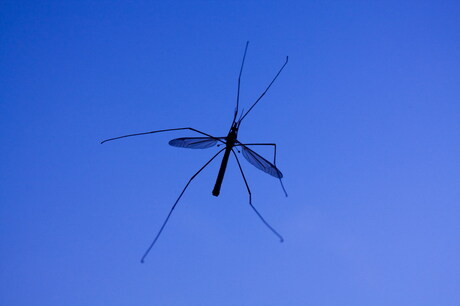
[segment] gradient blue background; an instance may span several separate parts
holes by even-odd
[[[94,1],[2,1],[0,5],[0,203],[0,305],[460,305],[460,207],[460,60],[460,5],[458,1],[140,1],[136,2]],[[237,76],[246,40],[251,40],[242,82],[241,104],[247,108],[263,90],[289,54],[290,62],[270,91],[242,125],[239,137],[242,142],[277,142],[279,162],[290,197],[285,198],[277,181],[242,160],[257,208],[287,239],[281,245],[248,207],[246,190],[234,160],[230,161],[220,197],[210,195],[221,160],[210,165],[190,187],[144,266],[138,262],[187,180],[216,150],[186,150],[167,146],[168,139],[195,134],[184,132],[139,137],[100,145],[102,139],[130,133],[189,125],[217,136],[226,136],[234,109]],[[270,157],[270,150],[258,149],[265,156]]]

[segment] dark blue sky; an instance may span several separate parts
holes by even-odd
[[[0,202],[0,305],[460,305],[460,223],[460,87],[460,3],[456,1],[163,1],[2,1],[0,5]],[[241,160],[258,209],[286,239],[281,245],[248,206],[246,190],[235,161],[231,159],[219,198],[211,194],[221,159],[210,165],[191,185],[144,266],[138,262],[188,178],[212,156],[217,149],[187,150],[167,146],[168,139],[195,134],[184,132],[139,137],[100,145],[99,140],[129,133],[186,126],[191,126],[217,136],[226,136],[235,104],[237,76],[246,40],[250,41],[242,82],[241,105],[247,108],[260,94],[289,54],[291,60],[273,87],[242,124],[239,137],[242,142],[277,142],[278,162],[289,197],[285,198],[277,180]],[[271,150],[256,150],[268,158]]]

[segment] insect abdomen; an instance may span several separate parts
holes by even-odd
[[[216,181],[212,194],[217,197],[220,193],[220,191],[224,176],[229,158],[230,152],[231,152],[231,148],[227,148],[225,151],[222,161],[220,169]]]

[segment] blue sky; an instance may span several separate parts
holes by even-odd
[[[460,58],[460,4],[456,1],[156,1],[3,1],[0,6],[0,134],[2,142],[0,170],[0,304],[5,305],[460,305],[460,225],[460,119]],[[102,139],[136,132],[190,126],[218,136],[227,135],[235,103],[237,77],[246,40],[251,41],[242,80],[241,105],[248,108],[268,84],[288,54],[291,60],[273,87],[242,124],[238,139],[243,142],[277,142],[278,162],[289,197],[285,198],[277,180],[241,159],[253,196],[253,203],[286,240],[282,245],[264,226],[249,207],[246,190],[235,161],[231,159],[219,198],[211,195],[220,160],[210,165],[190,186],[145,264],[138,262],[187,180],[212,156],[217,149],[189,150],[168,146],[169,139],[194,135],[190,132],[176,132],[133,138],[100,145]],[[263,156],[270,157],[270,149],[257,149]]]

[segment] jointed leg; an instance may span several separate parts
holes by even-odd
[[[178,202],[191,182],[206,166],[222,152],[222,151],[226,148],[222,149],[218,152],[203,166],[191,177],[186,185],[173,205],[171,209],[161,227],[159,231],[150,245],[144,254],[141,259],[142,264],[143,263],[145,258],[148,254],[158,239],[163,230],[167,223],[170,217]]]
[[[269,146],[273,146],[274,150],[274,162],[273,162],[276,168],[276,162],[277,148],[275,143],[246,143],[243,145],[248,146],[252,145]],[[284,193],[286,197],[288,196],[281,178],[280,179],[280,183]],[[236,146],[238,146],[237,144]]]
[[[246,45],[242,62],[240,70],[238,79],[237,96],[236,106],[234,114],[234,120],[233,118],[234,123],[236,121],[236,117],[238,113],[239,107],[240,86],[241,77],[245,60],[246,55],[248,47],[249,41],[247,41]]]
[[[243,120],[254,107],[262,98],[266,93],[275,81],[288,62],[288,58],[287,56],[285,62],[283,65],[265,90],[253,104],[245,114],[239,119],[239,124]]]
[[[104,140],[100,143],[102,144],[106,142],[119,139],[128,137],[144,135],[170,131],[183,130],[190,130],[201,134],[212,138],[224,143],[221,139],[193,128],[189,127],[184,127],[182,128],[177,128],[160,130],[131,134],[116,137]]]
[[[255,145],[264,146],[273,146],[274,150],[274,160],[273,160],[275,167],[276,165],[276,160],[277,148],[275,143],[245,143],[242,145],[249,146]],[[235,145],[238,146],[238,145],[239,144]]]
[[[252,203],[252,197],[250,189],[248,184],[236,153],[232,150],[232,152],[236,159],[239,168],[241,173],[249,195],[249,203],[251,207],[261,220],[280,240],[280,242],[283,242],[284,240],[282,236],[267,222],[257,210]]]

